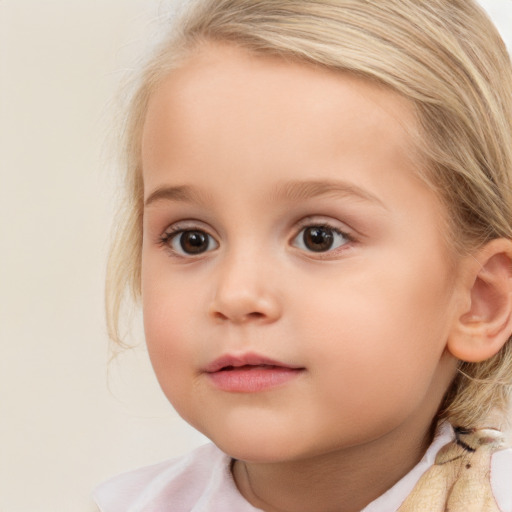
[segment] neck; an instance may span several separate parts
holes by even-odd
[[[397,429],[380,438],[361,446],[341,450],[312,458],[282,463],[255,463],[236,461],[233,468],[233,474],[239,490],[252,505],[267,512],[358,512],[382,494],[405,475],[419,462],[432,439],[433,433],[429,425],[412,436],[407,432]]]

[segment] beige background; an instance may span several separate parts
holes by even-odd
[[[151,372],[143,347],[127,352],[109,365],[103,313],[103,282],[108,230],[116,181],[105,144],[109,131],[110,105],[121,77],[151,40],[160,25],[156,20],[169,3],[151,0],[0,0],[0,471],[0,512],[85,512],[93,509],[89,494],[95,484],[110,475],[185,452],[205,440],[180,420],[166,403]],[[512,48],[512,0],[488,0],[484,3],[496,18]],[[140,327],[135,330],[134,339],[141,339]]]

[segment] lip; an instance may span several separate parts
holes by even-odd
[[[255,393],[282,386],[302,374],[305,368],[292,365],[275,360],[253,353],[238,355],[223,355],[205,367],[204,372],[214,386],[222,391],[242,393]]]

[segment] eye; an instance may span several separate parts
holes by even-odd
[[[161,242],[167,245],[176,253],[187,256],[191,255],[192,256],[197,255],[216,249],[218,245],[217,241],[210,235],[204,231],[200,230],[191,229],[189,230],[181,230],[165,234]]]
[[[337,248],[349,242],[351,237],[332,227],[323,225],[312,225],[304,227],[294,239],[292,245],[300,249],[312,252],[320,253],[329,251]]]

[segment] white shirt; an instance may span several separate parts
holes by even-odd
[[[255,512],[259,510],[247,502],[237,489],[230,470],[231,458],[222,452],[214,444],[207,444],[182,457],[119,475],[100,485],[94,493],[94,497],[101,512]],[[413,469],[385,493],[364,508],[362,512],[395,512],[412,490],[424,472],[433,465],[438,450],[453,439],[453,431],[449,425],[444,425],[440,430],[422,459]],[[491,468],[491,484],[495,498],[502,512],[512,512],[512,448],[494,453]]]

